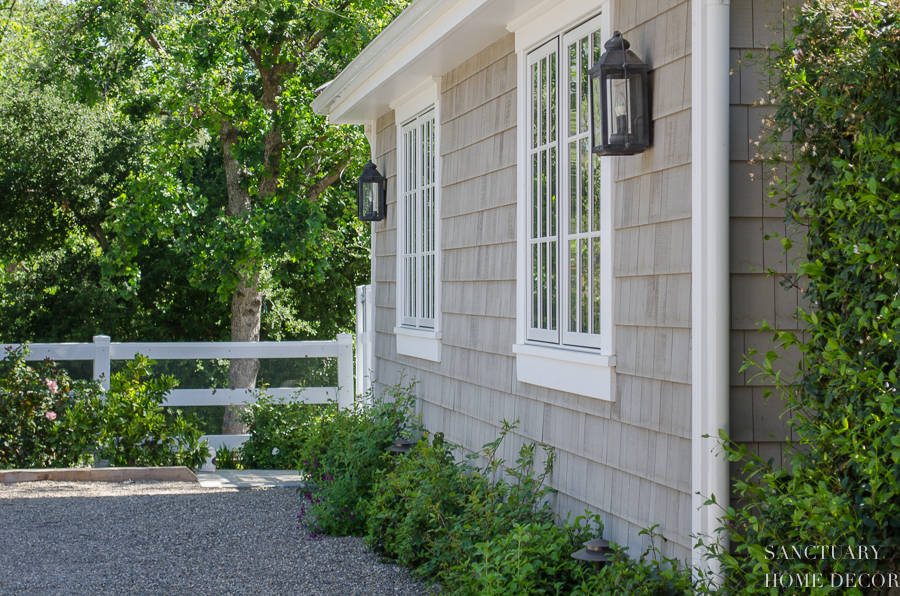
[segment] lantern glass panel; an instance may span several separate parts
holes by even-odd
[[[601,147],[603,143],[603,124],[602,119],[603,115],[602,104],[602,95],[603,89],[601,84],[603,80],[601,76],[594,76],[591,78],[592,94],[593,136],[592,141],[592,145],[595,149]]]
[[[378,188],[379,186],[377,182],[362,182],[360,185],[360,218],[370,218],[376,216],[375,210],[375,206],[377,199]]]
[[[644,100],[643,96],[642,73],[638,72],[633,74],[629,73],[626,85],[628,101],[628,121],[629,127],[627,145],[630,146],[641,143],[644,137],[644,127],[643,110]]]
[[[609,121],[608,125],[609,135],[608,144],[613,145],[627,145],[630,132],[629,101],[630,91],[627,79],[621,79],[607,78],[607,94],[609,105],[608,115]]]

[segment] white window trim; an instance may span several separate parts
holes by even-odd
[[[621,159],[608,157],[601,159],[601,194],[607,199],[601,203],[601,252],[603,260],[601,272],[601,336],[599,349],[547,344],[527,339],[529,280],[527,191],[528,187],[528,149],[524,131],[529,131],[528,93],[518,93],[517,127],[520,132],[516,158],[521,166],[517,168],[518,205],[517,216],[517,306],[516,343],[511,347],[516,356],[517,379],[521,382],[613,402],[615,398],[615,349],[613,251],[614,246],[613,205],[613,160]],[[568,0],[562,3],[548,0],[507,26],[515,35],[519,81],[528,81],[528,53],[600,13],[602,36],[611,36],[611,1],[586,9],[583,0]]]
[[[397,290],[395,296],[396,323],[393,332],[396,338],[397,354],[414,357],[440,363],[442,342],[441,272],[442,252],[440,243],[441,237],[441,182],[442,160],[440,152],[441,135],[440,90],[442,77],[430,77],[390,104],[395,113],[397,158],[397,184],[400,184],[402,173],[400,169],[404,163],[400,153],[403,149],[402,130],[404,124],[433,107],[435,122],[436,181],[435,190],[435,207],[436,211],[435,226],[435,309],[433,329],[421,329],[403,325],[400,301],[404,293],[399,241],[402,236],[402,217],[397,217],[397,238],[396,278]],[[397,193],[399,207],[400,191],[398,186]]]

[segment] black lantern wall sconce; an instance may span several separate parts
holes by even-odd
[[[362,221],[380,221],[386,218],[386,201],[387,179],[377,171],[377,165],[370,161],[364,168],[363,172],[358,181],[357,201],[358,205],[358,219]]]
[[[616,31],[611,39],[604,44],[605,52],[589,71],[592,91],[592,151],[599,155],[632,155],[641,153],[651,145],[651,124],[649,102],[648,73],[649,66],[641,61],[637,55],[629,49],[630,43],[622,37],[620,32]]]

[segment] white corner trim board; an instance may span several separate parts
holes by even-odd
[[[441,362],[442,332],[428,331],[403,327],[395,327],[393,331],[396,337],[397,347],[397,351],[399,355],[414,357],[435,362]]]
[[[611,402],[615,402],[615,356],[608,356],[589,351],[556,347],[547,347],[531,344],[516,344],[511,348],[516,357],[516,368],[517,380],[521,382]]]
[[[728,549],[727,535],[717,534],[721,512],[729,506],[730,483],[728,462],[723,458],[718,447],[718,430],[729,428],[729,336],[730,332],[729,259],[729,91],[730,11],[729,0],[693,0],[692,5],[692,182],[692,338],[691,489],[692,503],[691,535],[705,541],[721,539],[723,548]],[[714,561],[704,560],[704,550],[694,548],[693,565],[705,568],[714,575],[719,571]],[[702,506],[713,494],[717,502],[717,506]]]

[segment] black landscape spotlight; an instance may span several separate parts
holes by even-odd
[[[632,155],[641,153],[650,146],[651,125],[649,103],[648,72],[649,66],[641,61],[637,55],[629,49],[630,43],[622,37],[620,32],[616,31],[611,39],[604,44],[605,52],[589,71],[592,93],[591,111],[592,117],[592,151],[598,155]]]
[[[392,445],[386,448],[386,452],[393,453],[407,453],[411,451],[413,447],[417,444],[416,440],[401,437],[397,437]]]
[[[378,172],[376,164],[370,161],[365,167],[363,172],[358,181],[358,219],[362,221],[380,221],[386,218],[386,201],[387,179]]]
[[[609,541],[601,538],[597,538],[583,543],[586,547],[570,555],[575,559],[592,562],[598,571],[612,558],[613,552],[609,545]]]

